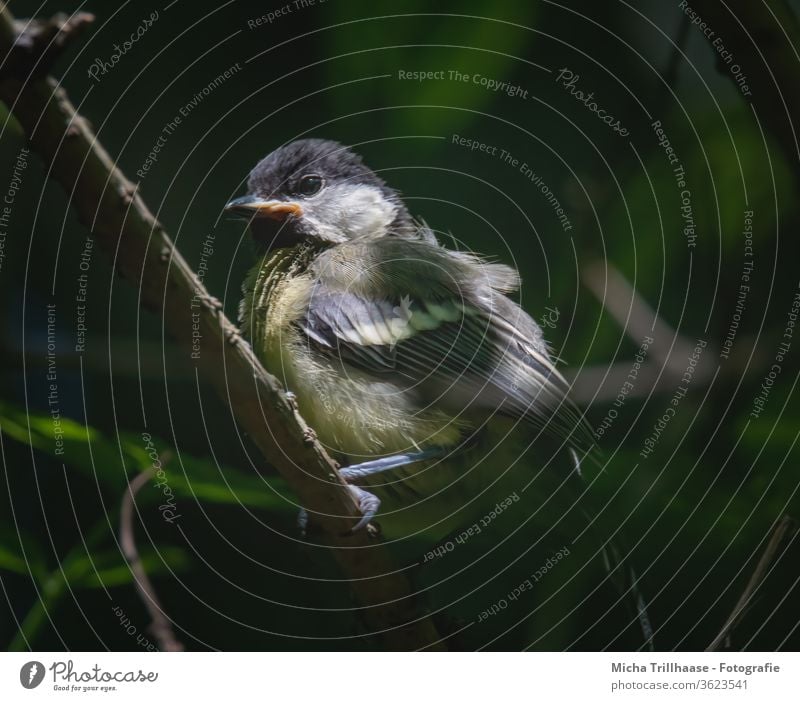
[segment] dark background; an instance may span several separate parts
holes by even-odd
[[[624,530],[648,599],[658,649],[702,649],[715,637],[749,581],[778,517],[798,514],[797,434],[800,405],[795,394],[800,338],[794,339],[760,417],[748,418],[779,347],[797,286],[797,160],[770,132],[757,106],[738,91],[703,35],[691,26],[677,52],[683,14],[675,2],[490,3],[314,3],[251,30],[247,22],[279,7],[256,3],[11,3],[17,17],[83,9],[96,14],[94,28],[55,65],[71,98],[194,267],[210,233],[214,238],[204,282],[233,318],[252,253],[242,225],[220,217],[259,157],[295,137],[318,136],[351,144],[451,246],[469,248],[517,266],[524,281],[520,301],[535,319],[556,308],[557,318],[545,332],[596,427],[620,391],[618,379],[599,380],[609,365],[630,368],[642,334],[627,332],[582,281],[592,263],[621,273],[667,326],[648,356],[655,374],[639,383],[599,442],[602,457],[591,470],[605,528]],[[69,207],[70,195],[47,179],[47,168],[32,151],[13,208],[0,277],[2,344],[0,423],[5,487],[0,490],[0,645],[16,649],[142,650],[153,637],[117,543],[119,501],[127,480],[150,465],[141,432],[173,455],[167,469],[181,512],[180,529],[160,518],[161,491],[145,486],[140,501],[139,546],[177,635],[189,649],[373,649],[335,565],[318,546],[297,540],[291,496],[232,421],[229,411],[197,378],[187,353],[171,344],[159,317],[139,310],[136,293],[95,245],[89,266],[85,351],[75,352],[78,279],[86,232]],[[500,615],[468,629],[458,644],[471,649],[636,648],[595,557],[573,555]],[[443,630],[460,628],[513,589],[575,535],[568,528],[532,548],[552,512],[521,528],[524,506],[509,510],[488,534],[436,563],[410,569]],[[734,649],[798,649],[800,550],[790,536],[772,559],[768,575],[729,641]],[[659,119],[688,174],[697,246],[687,247],[674,175],[650,125]],[[648,459],[638,455],[677,388],[697,338],[707,342],[703,364]],[[54,304],[58,399],[66,433],[65,456],[54,455],[47,375],[47,304]],[[532,167],[558,199],[573,226],[565,232],[541,190],[508,162],[452,143],[455,134],[495,146]],[[745,254],[743,211],[753,209],[753,276],[729,359],[719,356],[735,310]],[[528,98],[490,91],[472,82],[398,80],[398,71],[458,70],[521,86]],[[203,98],[169,138],[144,179],[135,176],[167,123],[215,78],[238,62],[242,69]],[[581,76],[578,84],[631,132],[622,138],[554,80],[564,66]],[[1,105],[0,187],[4,193],[25,137]],[[98,83],[86,74],[93,61],[109,57],[154,9],[159,19]],[[435,544],[422,537],[396,545],[398,561],[408,565]],[[768,71],[747,78],[757,93]]]

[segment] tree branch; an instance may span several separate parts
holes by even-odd
[[[199,314],[201,341],[198,368],[203,378],[212,385],[267,460],[280,473],[321,527],[326,542],[332,549],[361,609],[368,628],[379,634],[385,646],[392,649],[443,648],[433,623],[420,612],[410,583],[390,561],[388,554],[365,530],[351,536],[344,535],[360,516],[357,504],[331,459],[310,432],[275,377],[265,372],[250,348],[197,278],[138,194],[137,187],[125,177],[54,79],[31,71],[21,74],[4,70],[0,76],[0,96],[27,134],[35,151],[50,165],[52,177],[72,193],[72,201],[79,216],[121,275],[137,287],[142,306],[163,315],[169,333],[188,350],[192,342],[193,314]],[[0,5],[0,56],[9,60],[29,41],[17,34],[13,18],[4,5]]]
[[[729,638],[730,634],[742,618],[751,600],[758,590],[767,572],[769,565],[773,561],[788,535],[795,530],[796,524],[791,517],[784,515],[775,527],[772,535],[757,565],[735,607],[720,631],[705,651],[718,651]]]
[[[653,337],[647,359],[640,369],[638,380],[627,394],[632,397],[644,397],[657,390],[664,389],[674,392],[674,381],[685,373],[687,359],[694,351],[694,342],[684,337],[664,321],[612,263],[598,260],[587,264],[580,272],[584,284],[635,345],[640,345],[645,337]],[[598,367],[583,367],[573,374],[565,373],[572,385],[572,397],[579,403],[594,403],[614,400],[631,370],[630,362]],[[696,367],[693,382],[704,382],[713,376],[708,354],[704,354]]]

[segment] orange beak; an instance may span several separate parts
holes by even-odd
[[[279,220],[283,220],[290,215],[298,217],[302,216],[302,208],[298,203],[275,200],[265,200],[252,195],[248,195],[231,200],[224,208],[226,212],[249,219],[262,217]]]

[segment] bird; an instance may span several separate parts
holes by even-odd
[[[256,261],[246,278],[239,312],[242,333],[267,371],[280,378],[321,443],[345,466],[339,470],[357,499],[363,515],[353,530],[364,528],[382,509],[382,499],[402,511],[412,505],[436,503],[436,495],[459,493],[459,499],[474,499],[475,483],[492,479],[498,445],[522,456],[532,446],[540,464],[561,463],[565,481],[580,480],[581,462],[594,445],[590,424],[569,396],[569,385],[558,370],[540,325],[510,297],[522,282],[516,269],[474,252],[447,248],[423,220],[414,218],[398,192],[373,171],[354,150],[335,141],[309,138],[283,144],[257,163],[248,176],[247,194],[227,202],[225,212],[247,221],[256,251]],[[503,469],[516,466],[513,457]],[[301,511],[303,528],[309,516]]]
[[[248,218],[259,260],[246,279],[239,317],[243,332],[267,370],[283,379],[322,444],[349,463],[361,462],[343,473],[364,480],[377,472],[447,454],[495,419],[504,420],[505,425],[520,423],[575,450],[586,449],[591,440],[589,428],[568,396],[568,385],[553,363],[540,326],[507,295],[519,288],[519,274],[509,266],[440,245],[429,226],[413,218],[397,193],[373,172],[355,152],[332,140],[304,139],[280,147],[258,163],[249,176],[247,195],[229,202],[225,211]],[[376,500],[368,500],[369,516],[375,515]],[[368,463],[384,458],[371,472]]]

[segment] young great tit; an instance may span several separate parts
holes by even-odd
[[[520,277],[513,268],[441,246],[428,226],[413,219],[400,197],[351,150],[331,140],[305,139],[282,146],[259,162],[248,177],[248,194],[226,204],[226,211],[247,219],[259,258],[246,279],[240,311],[241,330],[268,371],[280,378],[296,398],[299,410],[325,447],[347,466],[339,470],[358,498],[364,516],[354,529],[364,527],[377,511],[381,502],[368,486],[394,502],[395,512],[382,507],[382,517],[410,510],[415,529],[449,528],[464,515],[464,504],[479,504],[499,478],[513,470],[525,473],[526,487],[550,472],[572,498],[570,505],[595,528],[582,503],[580,460],[594,443],[589,425],[568,397],[568,384],[553,365],[540,326],[507,295],[517,289]],[[634,572],[611,540],[600,537],[598,550],[622,598],[629,599],[630,623],[637,622],[648,646],[652,646],[652,632]]]
[[[267,370],[279,377],[296,397],[300,411],[325,447],[350,466],[341,472],[348,481],[375,485],[378,474],[392,469],[392,480],[378,483],[403,502],[413,495],[428,496],[447,486],[469,467],[456,459],[477,436],[491,434],[489,444],[510,440],[522,430],[525,445],[546,440],[558,451],[585,451],[592,443],[587,424],[567,395],[568,385],[552,363],[541,329],[507,294],[519,287],[518,272],[505,265],[486,262],[477,255],[445,249],[427,226],[413,219],[399,196],[349,149],[331,140],[303,139],[281,147],[259,162],[248,177],[248,195],[229,202],[225,211],[247,218],[260,257],[246,280],[240,314],[243,331]],[[357,527],[363,527],[378,509],[378,497],[353,485],[365,516]]]

